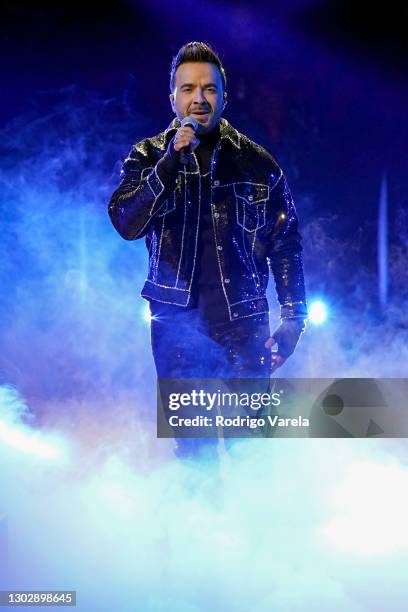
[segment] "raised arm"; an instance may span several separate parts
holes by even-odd
[[[134,145],[128,156],[124,161],[121,172],[121,181],[118,188],[113,193],[108,206],[109,215],[115,228],[122,237],[127,240],[137,239],[147,234],[150,223],[158,213],[162,212],[167,203],[167,199],[173,194],[176,184],[179,161],[172,147],[172,140],[165,155],[153,165],[148,165],[148,157],[140,152],[140,145]]]

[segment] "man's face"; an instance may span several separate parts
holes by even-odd
[[[207,62],[186,62],[179,66],[175,74],[175,83],[173,93],[169,95],[172,108],[180,121],[187,116],[193,116],[199,123],[198,133],[206,133],[215,127],[221,117],[227,95],[223,90],[223,84],[221,74],[218,68],[215,64]]]

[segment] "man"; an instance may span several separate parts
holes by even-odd
[[[165,131],[152,138],[147,138],[133,146],[123,165],[121,183],[109,202],[109,212],[113,225],[122,237],[129,240],[145,237],[149,255],[148,275],[141,294],[150,302],[152,348],[158,377],[268,377],[292,354],[304,328],[307,315],[300,240],[296,211],[282,170],[267,151],[236,130],[221,116],[227,102],[225,71],[219,58],[209,46],[198,41],[183,45],[173,60],[170,78],[170,103],[176,117]],[[269,307],[265,295],[270,269],[273,274],[281,310],[281,324],[271,337],[269,328]],[[185,117],[193,117],[198,123],[197,131],[180,124]],[[270,349],[277,343],[278,351],[272,354]]]

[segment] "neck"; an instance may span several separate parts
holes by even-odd
[[[209,141],[218,140],[220,133],[220,128],[219,121],[210,131],[203,133],[197,133],[197,137],[202,141]]]

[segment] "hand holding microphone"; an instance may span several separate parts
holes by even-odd
[[[174,138],[174,148],[176,151],[180,151],[180,159],[181,163],[186,164],[188,163],[191,152],[195,150],[200,144],[200,140],[195,135],[199,124],[197,120],[192,117],[188,116],[181,121],[181,126],[177,131]]]

